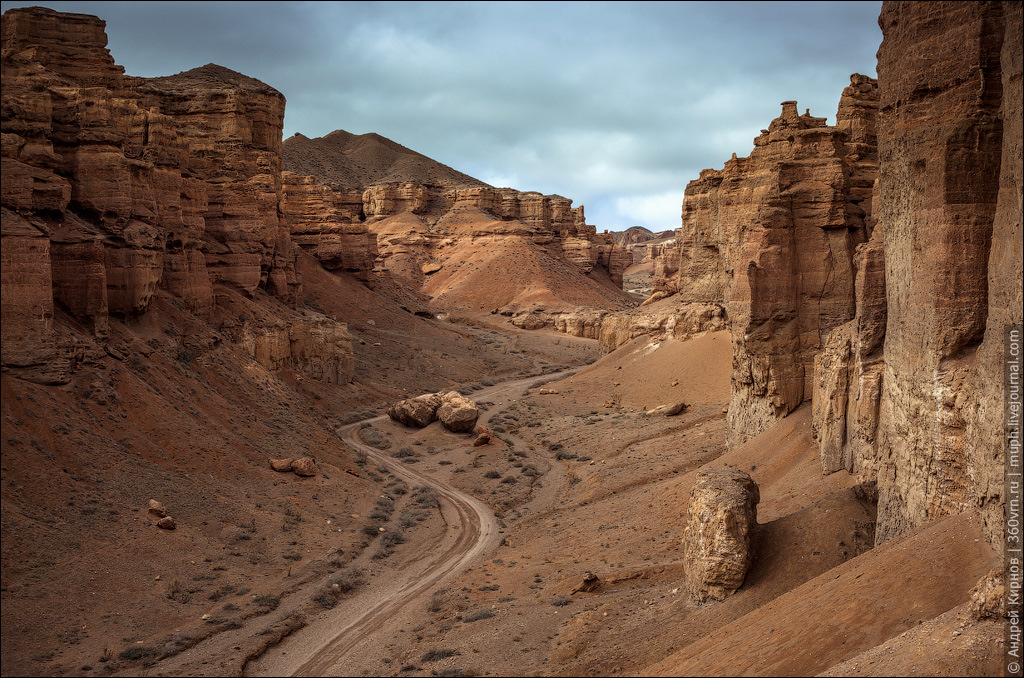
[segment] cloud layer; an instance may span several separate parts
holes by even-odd
[[[882,37],[876,24],[881,2],[484,3],[174,2],[48,2],[53,9],[94,14],[106,20],[112,55],[131,75],[162,76],[214,62],[263,80],[283,92],[288,100],[284,135],[300,132],[313,138],[341,128],[353,133],[376,132],[491,184],[564,195],[585,206],[589,222],[601,229],[620,230],[639,223],[655,231],[678,227],[683,188],[704,167],[721,167],[731,154],[748,155],[755,135],[779,114],[781,100],[796,99],[813,113],[833,120],[840,93],[854,71],[875,76],[875,53]],[[4,9],[41,2],[2,4]]]

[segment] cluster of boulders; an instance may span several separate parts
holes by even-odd
[[[168,514],[166,509],[161,502],[154,499],[150,499],[148,509],[150,514],[157,518],[156,527],[167,530],[172,530],[176,529],[176,521]]]
[[[296,475],[304,477],[311,477],[316,475],[318,469],[314,458],[310,456],[306,456],[298,458],[294,458],[288,457],[284,458],[268,459],[272,469],[279,472],[294,472]]]
[[[480,411],[475,402],[454,391],[443,393],[431,393],[399,401],[388,407],[387,414],[391,419],[410,427],[422,428],[439,419],[443,426],[453,432],[472,432],[476,425]]]

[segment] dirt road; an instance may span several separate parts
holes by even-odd
[[[492,509],[473,497],[441,481],[419,472],[361,441],[357,432],[367,423],[373,424],[387,419],[382,416],[342,427],[338,432],[344,442],[353,449],[363,451],[373,463],[385,466],[398,478],[411,485],[426,485],[436,490],[445,527],[444,533],[433,548],[418,555],[416,559],[390,572],[363,595],[355,597],[347,607],[349,614],[340,625],[334,624],[328,629],[308,629],[301,632],[302,639],[291,643],[287,656],[276,656],[273,661],[258,661],[247,667],[246,675],[285,675],[308,676],[345,674],[346,655],[377,632],[403,609],[434,590],[445,579],[460,572],[500,544],[501,536]],[[477,392],[473,397],[482,401],[515,397],[540,377],[535,377],[507,382]],[[563,378],[578,370],[569,370],[546,376],[545,380]],[[342,615],[331,615],[335,620]]]

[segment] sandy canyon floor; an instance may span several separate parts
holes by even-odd
[[[712,333],[685,342],[638,339],[569,376],[561,373],[477,384],[470,395],[486,409],[479,422],[493,432],[491,443],[474,447],[475,435],[450,433],[437,424],[412,430],[379,415],[338,428],[358,463],[349,470],[371,486],[362,502],[332,496],[322,477],[297,480],[294,495],[335,507],[330,517],[303,518],[298,558],[287,573],[295,582],[270,613],[252,616],[162,660],[116,661],[108,667],[119,673],[157,675],[557,675],[664,674],[814,675],[831,669],[839,674],[981,675],[997,673],[1002,625],[969,617],[968,600],[974,583],[997,564],[975,515],[955,516],[873,550],[874,497],[845,473],[822,477],[805,407],[744,446],[727,452],[724,440],[730,354],[728,333]],[[725,602],[696,608],[686,601],[681,541],[693,472],[706,464],[740,467],[758,480],[761,496],[754,562],[743,587]],[[574,352],[593,350],[587,341],[539,331],[516,339],[532,351],[572,345]],[[227,597],[192,611],[206,624],[225,615]],[[688,403],[685,412],[674,417],[648,416],[646,410],[678,400]],[[346,471],[325,466],[325,475]]]

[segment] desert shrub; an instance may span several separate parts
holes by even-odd
[[[577,458],[577,455],[567,451],[559,450],[554,457],[558,460],[572,460]]]
[[[458,655],[461,653],[452,649],[430,648],[422,656],[421,661],[426,662],[432,662]]]
[[[229,584],[221,586],[221,587],[208,595],[208,599],[214,602],[218,601],[225,596],[234,592],[238,588],[234,585]]]
[[[517,482],[517,478],[514,476],[510,475],[505,477],[500,481],[503,484],[513,484]]]
[[[488,470],[484,475],[485,478],[493,479],[501,477],[501,473],[496,470]]]
[[[266,614],[276,609],[280,603],[280,596],[272,594],[265,594],[254,597],[253,604],[258,608],[260,614]]]
[[[372,523],[363,526],[361,530],[364,535],[368,537],[376,537],[380,534],[379,525]]]
[[[563,607],[569,605],[572,601],[571,597],[563,594],[564,595],[557,595],[551,599],[551,604],[558,607]]]
[[[433,488],[426,486],[420,486],[415,491],[413,497],[414,501],[421,506],[428,508],[439,506],[439,501],[437,493]]]
[[[381,537],[380,542],[383,546],[388,547],[394,546],[400,544],[405,543],[405,538],[400,532],[386,532]]]
[[[320,591],[315,597],[314,600],[324,608],[327,609],[332,609],[337,605],[338,599],[337,592],[329,586],[327,586]]]
[[[392,452],[392,456],[396,458],[403,458],[414,457],[416,453],[411,447],[405,446],[394,452]]]
[[[152,648],[143,646],[132,646],[121,651],[118,655],[119,658],[123,660],[132,661],[139,660],[151,656],[157,652]]]
[[[347,593],[357,588],[363,583],[363,579],[362,572],[358,570],[347,570],[337,574],[330,580],[331,586],[336,588],[340,593]]]
[[[468,614],[463,617],[463,622],[470,623],[480,620],[487,619],[494,617],[494,612],[489,609],[483,608],[474,611]]]
[[[359,433],[360,437],[366,444],[381,450],[385,450],[391,448],[391,442],[379,431],[371,427],[369,428],[361,429]]]
[[[168,599],[184,604],[189,602],[191,596],[178,579],[174,579],[170,586],[166,595]]]

